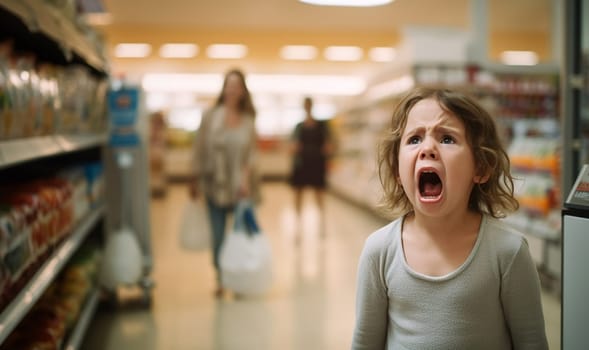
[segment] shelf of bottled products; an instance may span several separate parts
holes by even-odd
[[[7,168],[25,162],[53,156],[79,151],[99,146],[106,142],[106,135],[100,134],[74,135],[51,135],[0,141],[0,168]]]
[[[101,251],[99,232],[106,215],[104,203],[104,178],[102,172],[102,153],[107,142],[106,95],[108,84],[108,66],[97,36],[76,17],[74,3],[31,0],[0,0],[0,174],[3,178],[0,199],[0,349],[48,346],[71,350],[80,348],[84,334],[98,305],[100,293],[96,283]]]
[[[51,4],[50,1],[28,0],[0,0],[0,10],[2,13],[2,17],[7,16],[12,20],[17,19],[25,28],[21,28],[32,33],[38,33],[45,36],[59,47],[65,60],[73,60],[75,55],[80,58],[80,62],[83,62],[97,71],[104,73],[108,71],[107,61],[102,53],[99,41],[92,41],[92,31],[86,29],[80,22],[76,21],[75,15],[70,13],[69,16],[62,10]]]

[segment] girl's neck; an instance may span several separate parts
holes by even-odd
[[[409,218],[410,224],[420,231],[427,234],[441,237],[454,235],[458,232],[470,231],[467,229],[473,227],[478,227],[482,218],[481,214],[466,209],[465,211],[447,216],[441,217],[434,217],[428,216],[418,213],[412,213]]]
[[[453,214],[451,218],[435,218],[420,216],[407,216],[401,235],[403,251],[407,265],[419,273],[429,276],[444,276],[458,269],[468,258],[475,246],[479,235],[481,220],[481,215],[473,212],[457,216]]]

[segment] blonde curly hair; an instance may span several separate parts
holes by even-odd
[[[464,123],[467,140],[472,150],[477,174],[489,177],[487,182],[475,185],[470,195],[468,206],[471,210],[481,213],[485,213],[497,218],[505,217],[507,213],[517,210],[519,206],[518,202],[514,196],[514,187],[513,178],[510,172],[510,160],[502,145],[494,120],[488,112],[473,98],[461,92],[444,89],[417,87],[408,92],[400,101],[394,110],[390,124],[379,147],[378,160],[379,177],[384,190],[382,203],[385,209],[391,211],[393,215],[403,215],[413,211],[412,205],[405,193],[399,179],[399,153],[401,138],[407,123],[409,112],[420,101],[426,99],[433,99],[437,101],[442,109],[460,119]]]

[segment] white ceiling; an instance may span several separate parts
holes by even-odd
[[[552,0],[397,0],[388,5],[366,8],[315,6],[303,3],[296,0],[105,0],[105,7],[113,16],[116,24],[149,24],[211,28],[290,30],[313,31],[318,30],[395,30],[410,25],[445,26],[467,28],[470,24],[470,4],[474,2],[486,3],[489,10],[491,24],[495,29],[512,30],[550,30],[550,23],[540,20],[552,10]]]

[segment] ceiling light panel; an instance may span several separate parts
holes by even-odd
[[[325,49],[324,53],[324,57],[328,60],[333,61],[357,61],[362,59],[363,55],[363,51],[360,47],[352,46],[330,46]]]
[[[198,46],[194,44],[184,43],[168,43],[170,44],[165,44],[160,47],[159,52],[159,56],[167,58],[191,58],[196,56],[198,52]]]
[[[369,50],[368,55],[371,60],[375,62],[393,62],[396,56],[396,51],[394,48],[390,47],[374,47]]]
[[[351,96],[361,94],[366,88],[365,80],[359,77],[351,76],[319,75],[300,75],[278,74],[262,75],[264,74],[250,74],[247,79],[248,85],[251,91],[257,93],[305,94],[314,95],[330,95]]]
[[[316,75],[272,75],[248,74],[247,83],[250,90],[254,95],[261,94],[296,94],[301,95],[305,94],[316,95],[343,96],[351,96],[358,95],[364,92],[366,88],[366,81],[360,77],[350,76]],[[143,77],[142,86],[148,92],[191,92],[208,95],[216,95],[222,86],[223,78],[222,74],[166,74],[150,73]]]
[[[301,2],[314,5],[327,6],[357,7],[368,7],[379,6],[394,2],[391,0],[298,0]]]
[[[280,51],[280,55],[282,59],[289,60],[314,60],[317,56],[317,48],[313,46],[307,45],[288,45],[282,47]]]
[[[115,56],[121,58],[140,58],[147,57],[151,52],[151,45],[144,43],[120,43],[115,46]]]
[[[207,47],[206,53],[209,58],[218,59],[238,59],[242,58],[246,56],[248,51],[247,46],[240,44],[213,44]]]
[[[192,92],[208,94],[215,94],[222,88],[223,78],[222,74],[190,74],[172,73],[168,74],[164,73],[147,73],[142,80],[142,87],[148,92]]]
[[[531,51],[502,51],[500,58],[502,62],[507,65],[523,65],[527,66],[534,65],[538,64],[538,56],[535,52]]]

